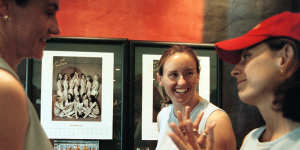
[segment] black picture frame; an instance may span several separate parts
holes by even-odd
[[[131,66],[130,74],[130,79],[132,82],[132,87],[130,93],[130,99],[132,99],[130,106],[132,106],[131,111],[131,116],[135,116],[132,121],[134,129],[131,133],[134,138],[131,142],[134,146],[134,149],[155,149],[157,142],[153,137],[153,132],[152,135],[152,139],[147,139],[143,138],[142,131],[143,125],[142,121],[148,119],[143,118],[142,106],[143,98],[143,88],[145,83],[143,82],[142,69],[143,62],[142,57],[146,55],[161,55],[165,50],[173,45],[185,45],[191,47],[195,51],[198,56],[204,56],[209,57],[210,67],[210,92],[209,97],[211,102],[217,106],[221,107],[221,87],[219,84],[221,79],[219,74],[220,68],[221,63],[216,53],[214,48],[214,44],[202,44],[188,43],[166,42],[162,42],[140,41],[130,41],[130,53],[131,58],[130,62]],[[152,118],[154,122],[155,111],[152,112]],[[153,130],[148,127],[145,129],[147,132]],[[144,74],[153,74],[153,73],[149,72]],[[151,89],[148,88],[148,89],[151,94]],[[153,76],[152,76],[154,81],[155,79],[154,75]],[[146,105],[147,108],[152,106]],[[152,103],[153,106],[156,105]],[[150,81],[151,79],[147,80]],[[201,59],[200,62],[201,65]]]
[[[124,142],[126,132],[122,130],[124,125],[125,120],[121,118],[127,118],[126,114],[124,107],[126,104],[125,100],[127,99],[128,87],[129,82],[127,73],[129,69],[128,62],[129,47],[129,43],[128,39],[89,38],[79,38],[60,37],[58,38],[53,38],[47,42],[47,47],[46,45],[45,51],[49,51],[53,50],[60,51],[70,52],[70,57],[74,51],[79,52],[90,52],[109,53],[113,53],[114,60],[113,97],[113,108],[112,139],[87,139],[83,138],[69,139],[72,140],[99,140],[99,149],[126,149],[126,142]],[[25,87],[27,90],[28,97],[30,98],[39,114],[41,109],[41,75],[42,61],[31,59],[27,59],[22,63],[26,68],[26,76],[24,77]],[[52,141],[57,139],[51,138]]]

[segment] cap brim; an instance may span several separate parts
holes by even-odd
[[[243,36],[227,40],[221,41],[222,42],[217,42],[215,45],[218,55],[220,56],[223,61],[233,64],[237,64],[240,60],[240,53],[239,51],[250,47],[255,45],[255,44],[259,43],[264,40],[268,38],[270,36],[266,36],[248,35],[246,34]]]

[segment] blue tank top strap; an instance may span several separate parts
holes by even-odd
[[[223,111],[225,110],[223,110],[211,103],[206,100],[204,100],[208,102],[206,109],[204,110],[204,114],[201,121],[199,125],[199,131],[202,132],[204,131],[206,123],[209,117],[213,112],[217,110]]]

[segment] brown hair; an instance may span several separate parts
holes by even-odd
[[[300,122],[300,111],[298,110],[300,106],[300,100],[299,102],[300,96],[299,92],[300,90],[300,70],[298,66],[299,66],[300,62],[300,42],[296,40],[290,38],[284,37],[275,37],[265,40],[264,42],[269,46],[272,51],[276,51],[281,49],[287,44],[291,45],[293,47],[294,55],[293,59],[294,63],[297,67],[293,74],[285,81],[275,90],[275,99],[273,102],[273,109],[276,111],[280,111],[282,112],[284,117],[297,122]]]
[[[194,52],[190,47],[183,45],[175,45],[171,47],[165,51],[164,52],[159,61],[157,70],[158,70],[159,75],[162,76],[163,74],[163,67],[167,59],[171,56],[177,53],[185,53],[191,56],[195,61],[196,65],[196,69],[197,73],[200,73],[200,64],[196,54]]]

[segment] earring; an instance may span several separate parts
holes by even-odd
[[[283,68],[281,68],[280,71],[281,74],[285,73],[284,72]]]
[[[5,22],[7,22],[9,17],[7,16],[9,15],[5,15],[2,17]]]

